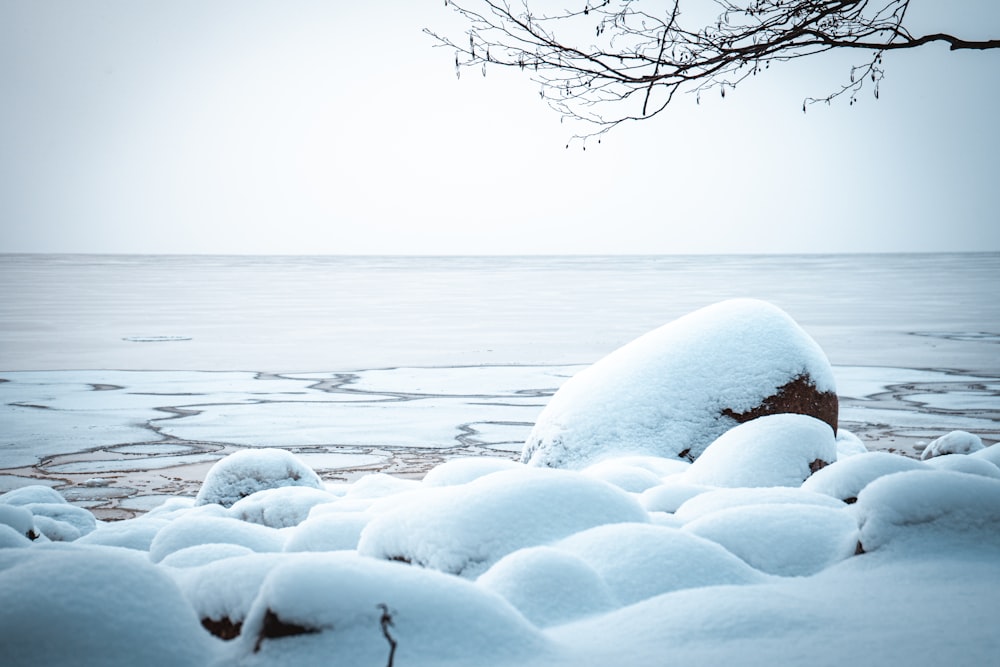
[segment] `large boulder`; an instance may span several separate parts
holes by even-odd
[[[760,300],[742,299],[722,302],[696,311],[640,337],[571,378],[554,395],[538,419],[522,451],[523,462],[550,467],[582,468],[609,455],[644,454],[694,461],[711,442],[736,425],[770,414],[793,413],[812,416],[837,429],[838,401],[831,365],[817,343],[781,309]]]

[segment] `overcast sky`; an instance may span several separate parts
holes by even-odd
[[[422,27],[456,30],[455,18],[441,0],[346,2],[323,0],[0,0],[0,252],[62,252],[363,254],[848,252],[1000,250],[1000,52],[951,52],[941,45],[887,55],[880,98],[801,109],[803,97],[830,93],[847,79],[850,60],[827,58],[777,68],[718,99],[685,99],[655,120],[620,129],[586,151],[565,147],[569,131],[538,97],[538,85],[518,72],[454,75],[454,54],[432,46]],[[1000,37],[1000,4],[993,0],[915,0],[931,32],[951,28],[968,37]],[[934,18],[926,7],[951,14]]]

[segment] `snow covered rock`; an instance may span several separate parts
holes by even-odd
[[[869,452],[839,460],[818,471],[802,483],[802,490],[828,495],[848,503],[854,503],[862,490],[869,484],[880,477],[897,472],[926,469],[925,465],[919,461],[887,452]]]
[[[427,489],[422,494],[412,494],[407,501],[375,516],[362,532],[358,547],[358,553],[377,558],[402,561],[454,574],[476,577],[507,554],[525,547],[540,545],[597,525],[620,522],[648,522],[648,515],[631,495],[612,485],[571,471],[520,467],[516,469],[491,474],[464,485]]]
[[[242,498],[262,490],[290,486],[300,486],[323,489],[322,481],[312,469],[299,459],[285,450],[268,448],[239,450],[218,461],[209,471],[196,497],[195,505],[203,505],[213,503],[229,507]]]
[[[921,454],[921,459],[926,460],[935,457],[950,454],[969,454],[984,449],[983,442],[979,436],[962,430],[956,430],[938,438],[927,445]]]
[[[739,425],[723,434],[711,444],[683,475],[688,483],[724,487],[745,487],[798,486],[813,473],[837,460],[837,448],[834,432],[828,424],[809,416],[798,414],[777,414],[761,417]]]
[[[931,469],[948,470],[970,474],[975,474],[995,478],[1000,478],[1000,468],[987,460],[959,454],[949,454],[941,456],[936,456],[926,460],[925,465]]]
[[[675,515],[684,522],[690,522],[710,514],[735,507],[754,505],[814,505],[834,509],[841,509],[846,505],[841,501],[826,495],[794,487],[749,487],[745,488],[723,488],[710,491],[695,496],[677,508]]]
[[[481,665],[487,655],[491,664],[521,664],[530,659],[543,662],[551,647],[546,638],[504,599],[467,580],[424,569],[361,557],[349,552],[321,554],[300,554],[275,568],[267,577],[244,623],[242,633],[233,646],[237,664],[318,666],[341,665]]]
[[[143,551],[148,551],[152,542],[156,535],[168,522],[164,519],[160,519],[146,515],[141,517],[120,521],[103,523],[99,524],[95,530],[77,540],[76,544],[88,544],[120,547]]]
[[[31,485],[15,489],[0,495],[0,504],[21,505],[40,503],[57,503],[68,504],[66,500],[58,492],[47,486],[41,485]]]
[[[838,403],[832,369],[822,350],[786,313],[770,303],[749,299],[722,302],[692,313],[636,339],[568,380],[554,395],[537,420],[522,452],[523,462],[550,467],[581,468],[613,453],[634,453],[693,460],[715,439],[736,425],[772,413],[798,413],[812,415],[837,430]]]
[[[1000,467],[1000,443],[997,443],[968,455],[971,457],[986,460]]]
[[[306,519],[314,506],[334,501],[338,497],[324,490],[300,486],[285,486],[277,488],[265,489],[254,493],[235,502],[229,509],[229,515],[240,520],[276,528],[290,527],[297,525]]]
[[[176,519],[157,533],[150,546],[149,557],[153,562],[159,562],[171,553],[193,546],[211,544],[228,544],[244,546],[256,552],[275,552],[283,550],[284,537],[275,529],[230,518],[196,515],[188,515]]]
[[[449,486],[467,483],[485,475],[518,467],[518,463],[510,460],[496,457],[480,457],[461,457],[449,460],[428,471],[422,481],[423,485],[428,487]]]
[[[242,554],[208,562],[202,565],[178,569],[171,572],[180,589],[207,630],[222,639],[232,639],[239,635],[243,623],[267,575],[278,565],[288,559],[278,554]]]
[[[620,605],[628,605],[667,592],[695,587],[760,582],[765,578],[738,558],[713,542],[674,528],[645,524],[606,524],[581,532],[554,543],[554,547],[579,557],[598,573],[607,584]]]
[[[855,507],[860,527],[860,546],[866,552],[888,549],[898,549],[926,554],[941,551],[958,552],[965,547],[980,548],[987,543],[1000,548],[1000,480],[982,476],[939,470],[915,470],[885,476],[871,483],[860,493]]]
[[[21,506],[13,505],[0,504],[0,525],[8,527],[26,540],[31,541],[38,539],[40,535],[36,528],[33,514],[27,509]]]
[[[836,436],[838,460],[847,457],[868,452],[866,445],[857,435],[852,432],[842,428],[838,428]]]
[[[285,552],[352,550],[357,548],[361,533],[372,517],[367,514],[358,512],[324,512],[310,515],[308,519],[297,526],[288,537],[284,548]]]
[[[100,665],[106,667],[162,666],[167,667],[200,667],[211,662],[214,653],[209,636],[202,630],[193,611],[169,576],[137,552],[109,547],[84,547],[61,545],[62,549],[39,547],[21,550],[25,557],[0,569],[0,595],[5,602],[0,607],[0,642],[5,667]]]
[[[539,546],[518,550],[502,558],[477,580],[477,584],[502,596],[538,627],[543,628],[579,619],[589,615],[608,611],[619,606],[611,590],[598,573],[579,557],[562,550],[546,546]]]
[[[683,529],[719,544],[751,566],[763,572],[781,576],[809,576],[853,555],[857,544],[858,528],[854,517],[844,508],[838,509],[816,505],[768,504],[735,507],[708,514],[685,525]]]

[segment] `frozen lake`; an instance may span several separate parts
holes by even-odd
[[[988,442],[1000,439],[1000,299],[1000,254],[952,255],[530,258],[0,256],[0,425],[0,491],[40,480],[109,519],[147,508],[169,494],[192,493],[213,461],[240,447],[279,446],[293,450],[328,479],[349,479],[374,470],[416,475],[450,457],[473,454],[515,456],[548,396],[570,375],[632,339],[687,312],[726,298],[748,296],[770,300],[790,313],[822,346],[836,369],[842,423],[874,448],[910,451],[915,444],[959,428],[980,434]]]

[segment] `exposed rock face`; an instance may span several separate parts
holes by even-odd
[[[541,413],[523,449],[522,460],[530,464],[554,467],[580,468],[612,455],[643,454],[694,461],[711,442],[734,426],[766,415],[790,413],[809,415],[837,429],[838,403],[831,365],[817,343],[780,308],[759,300],[741,299],[719,303],[682,317],[631,342],[567,381]]]

